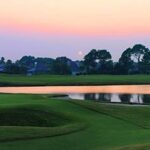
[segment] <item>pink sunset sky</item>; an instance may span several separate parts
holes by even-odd
[[[114,60],[118,60],[123,50],[134,45],[134,44],[139,43],[143,44],[148,47],[150,47],[150,0],[4,0],[0,2],[0,55],[14,60],[19,58],[24,55],[31,55],[45,57],[67,56],[73,59],[82,59],[83,56],[92,49],[108,49],[112,54]]]

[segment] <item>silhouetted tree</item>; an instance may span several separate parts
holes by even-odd
[[[92,49],[87,55],[85,55],[84,59],[85,69],[87,73],[96,73],[96,68],[97,64],[96,59],[97,61],[97,53],[96,49]]]
[[[60,57],[56,58],[56,59],[53,63],[53,69],[52,69],[54,74],[61,74],[59,75],[71,74],[71,69],[68,63],[68,59],[65,57]]]
[[[31,56],[23,56],[19,61],[20,65],[25,66],[29,68],[36,66],[35,65],[35,57]]]
[[[145,53],[140,64],[140,68],[142,73],[144,73],[149,74],[150,72],[150,51],[149,51]]]
[[[0,64],[5,64],[5,58],[3,57],[1,57]]]
[[[93,49],[86,55],[85,55],[84,59],[84,63],[86,72],[90,74],[101,73],[109,73],[111,72],[113,67],[113,63],[111,59],[111,54],[106,50],[99,50]]]
[[[129,73],[132,68],[133,62],[131,58],[131,53],[132,49],[129,48],[125,50],[122,54],[119,60],[118,64],[115,64],[118,66],[116,66],[118,70],[117,73],[120,74],[129,74]]]
[[[111,59],[112,59],[112,57],[110,53],[111,52],[109,52],[106,50],[98,50],[97,53],[98,69],[98,73],[103,73],[101,74],[107,73],[111,73],[113,69],[113,63]]]

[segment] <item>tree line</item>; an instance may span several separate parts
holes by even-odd
[[[150,51],[148,48],[141,44],[137,44],[130,48],[126,49],[121,55],[117,63],[112,60],[112,56],[108,50],[99,50],[93,49],[88,53],[84,56],[83,60],[72,61],[72,60],[66,57],[57,57],[56,59],[50,58],[39,58],[41,57],[36,58],[32,56],[24,56],[20,59],[14,62],[13,63],[10,59],[6,61],[4,57],[1,58],[0,63],[0,72],[2,73],[15,74],[42,74],[40,73],[47,74],[62,74],[60,75],[69,74],[121,74],[150,74]]]

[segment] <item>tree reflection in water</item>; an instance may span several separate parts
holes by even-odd
[[[144,95],[142,97],[144,105],[145,104],[150,104],[150,95]]]
[[[87,93],[89,94],[84,94],[84,99],[87,100],[91,100],[100,101],[111,102],[111,95],[113,94],[105,93],[96,94],[94,93],[91,94]]]
[[[132,104],[150,104],[150,95],[148,94],[120,94],[104,93],[89,93],[87,94],[70,94],[69,97],[73,99],[89,100],[92,100],[100,102],[108,102],[117,103]]]
[[[122,103],[130,103],[132,101],[130,101],[132,97],[132,95],[130,94],[119,94],[119,97]]]

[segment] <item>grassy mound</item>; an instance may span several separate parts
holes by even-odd
[[[39,109],[38,109],[34,106],[23,106],[19,107],[7,108],[0,109],[0,126],[28,126],[45,127],[52,127],[61,126],[67,124],[70,120],[68,118],[62,117],[62,116],[51,111],[46,111]]]
[[[43,105],[16,105],[18,106],[8,107],[0,107],[0,142],[6,142],[10,141],[23,140],[39,138],[50,137],[55,136],[68,134],[82,129],[86,126],[85,125],[77,120],[73,120],[70,116],[56,112],[52,110],[48,107]]]

